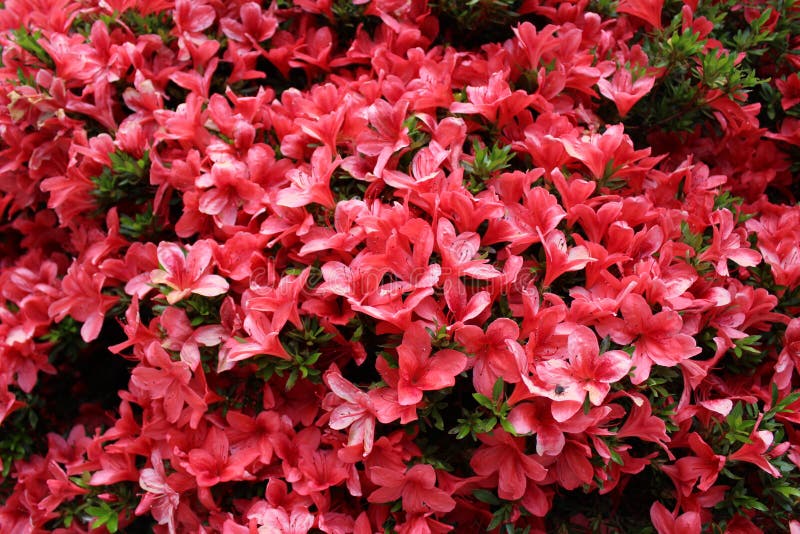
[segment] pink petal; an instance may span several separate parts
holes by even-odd
[[[163,242],[159,244],[157,251],[157,257],[160,265],[166,272],[173,275],[182,271],[185,264],[185,257],[183,251],[177,244],[170,242]]]
[[[218,296],[227,292],[229,288],[228,282],[222,277],[218,275],[204,275],[193,284],[192,283],[191,292],[208,297]]]

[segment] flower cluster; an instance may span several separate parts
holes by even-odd
[[[800,4],[792,0],[473,0],[274,0],[269,3],[240,0],[8,0],[0,9],[0,520],[3,532],[129,531],[326,534],[479,532],[800,532],[800,336],[800,189]]]

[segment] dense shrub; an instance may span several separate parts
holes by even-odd
[[[268,5],[238,0],[9,0],[0,8],[0,462],[0,528],[4,533],[101,531],[266,533],[617,532],[699,533],[800,532],[800,289],[800,5],[794,0],[523,0],[275,0]]]

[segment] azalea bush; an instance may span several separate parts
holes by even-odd
[[[795,0],[305,0],[268,2],[203,0],[8,0],[0,8],[0,527],[3,532],[151,532],[298,533],[589,532],[712,533],[800,532],[800,305],[800,4]]]

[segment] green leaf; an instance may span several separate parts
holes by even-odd
[[[38,43],[43,37],[42,32],[37,30],[31,33],[23,26],[18,29],[13,31],[14,41],[23,49],[34,56],[45,66],[49,69],[53,69],[55,65],[52,59],[43,47]]]
[[[97,518],[106,515],[107,510],[102,507],[98,505],[92,505],[85,508],[85,512],[90,515]]]
[[[452,429],[448,432],[451,434],[455,434],[457,439],[462,439],[469,435],[471,428],[467,425],[463,425]]]
[[[492,394],[493,399],[495,404],[501,400],[504,390],[504,383],[502,377],[499,377],[495,383],[493,387]]]
[[[498,498],[494,493],[484,489],[478,489],[473,491],[473,496],[478,500],[487,504],[493,505],[495,506],[500,505],[501,502]]]
[[[476,401],[480,405],[494,412],[495,406],[494,402],[490,399],[484,395],[479,393],[473,393],[473,397]]]
[[[491,521],[487,527],[487,531],[491,531],[499,527],[504,520],[504,517],[499,514],[500,513],[495,513],[493,516]]]
[[[624,462],[622,458],[618,452],[613,448],[609,447],[610,455],[613,462],[619,465],[624,465]]]
[[[296,383],[298,378],[298,374],[297,370],[292,370],[286,382],[285,387],[286,391],[290,390],[294,387]]]
[[[788,485],[772,486],[770,490],[775,492],[787,498],[800,499],[800,488]]]
[[[514,436],[518,435],[513,426],[507,419],[504,418],[500,420],[501,427],[508,433]]]
[[[118,530],[118,524],[119,516],[115,514],[109,516],[106,523],[106,527],[111,534],[115,534]]]

